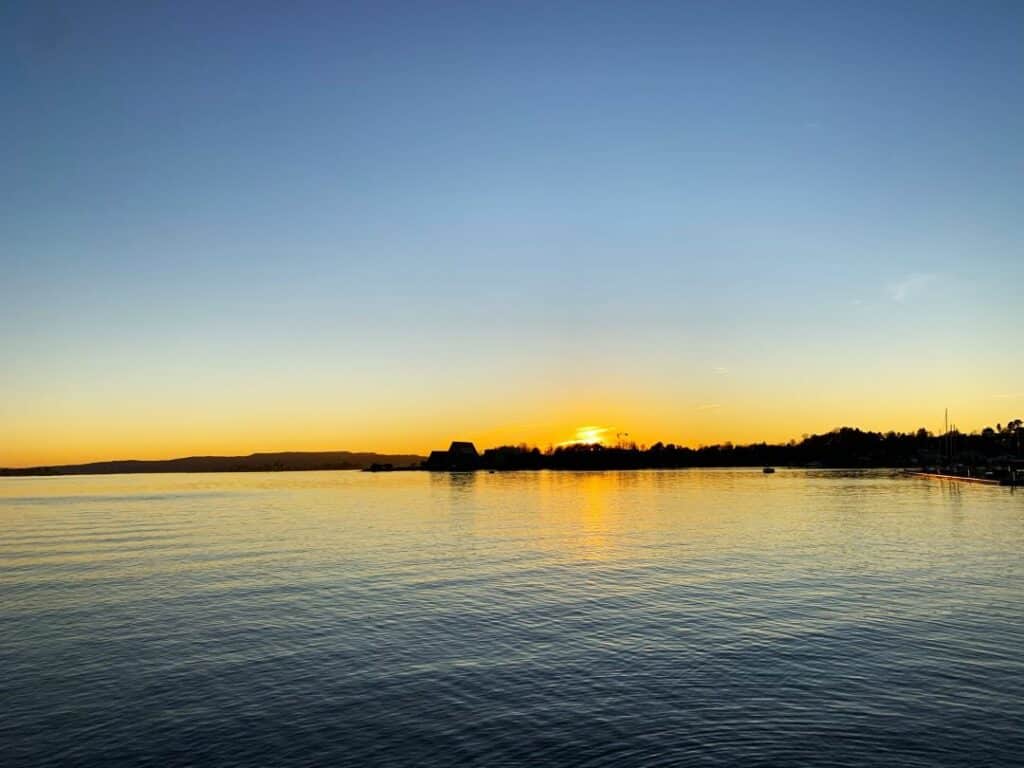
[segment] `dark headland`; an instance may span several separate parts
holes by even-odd
[[[363,452],[330,451],[326,452],[296,452],[256,453],[245,456],[198,456],[161,460],[122,460],[66,465],[0,469],[0,476],[73,475],[100,474],[237,472],[332,470],[354,470],[367,468],[375,464],[398,466],[418,465],[424,457],[416,455],[391,455]]]

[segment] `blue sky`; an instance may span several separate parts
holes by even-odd
[[[911,428],[949,404],[971,429],[1024,408],[1019,289],[1024,279],[1024,7],[1017,3],[351,3],[128,6],[13,2],[2,10],[0,231],[1,395],[0,420],[15,437],[0,446],[0,465],[42,457],[67,436],[67,457],[163,451],[142,437],[173,432],[172,451],[318,447],[426,449],[455,425],[481,439],[553,440],[573,423],[603,424],[680,442],[787,437],[844,423]],[[105,424],[112,436],[92,449],[89,441]]]

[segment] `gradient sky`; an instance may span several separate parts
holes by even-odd
[[[0,465],[289,449],[425,451],[450,441],[557,443],[585,424],[683,444],[789,438],[846,424],[883,429],[939,428],[945,406],[964,430],[1024,415],[1024,7],[1020,2],[734,2],[646,3],[187,3],[5,3],[0,13]]]

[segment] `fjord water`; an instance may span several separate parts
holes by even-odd
[[[885,472],[687,470],[661,472],[461,474],[324,472],[226,475],[169,475],[0,479],[0,700],[2,765],[581,765],[1011,765],[1024,760],[1024,496],[1005,488],[952,484]]]

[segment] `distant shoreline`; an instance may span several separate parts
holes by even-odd
[[[783,444],[754,443],[741,446],[728,443],[696,447],[657,442],[649,446],[634,444],[572,443],[542,450],[522,444],[498,446],[478,452],[472,442],[456,440],[445,450],[434,450],[428,455],[339,451],[254,453],[246,456],[195,456],[162,460],[124,460],[0,469],[0,476],[50,476],[118,474],[366,470],[372,472],[409,471],[497,471],[528,470],[583,471],[653,469],[779,467],[814,469],[922,469],[933,474],[996,479],[1019,477],[1024,471],[1024,421],[1016,419],[968,435],[952,429],[938,436],[922,428],[910,433],[868,432],[848,426]]]
[[[60,476],[128,474],[212,473],[221,472],[239,473],[252,472],[354,470],[365,469],[375,464],[410,465],[422,463],[424,457],[413,454],[382,454],[367,452],[329,451],[325,452],[292,452],[256,453],[245,456],[197,456],[160,460],[122,460],[15,468],[0,468],[0,477],[23,476]]]

